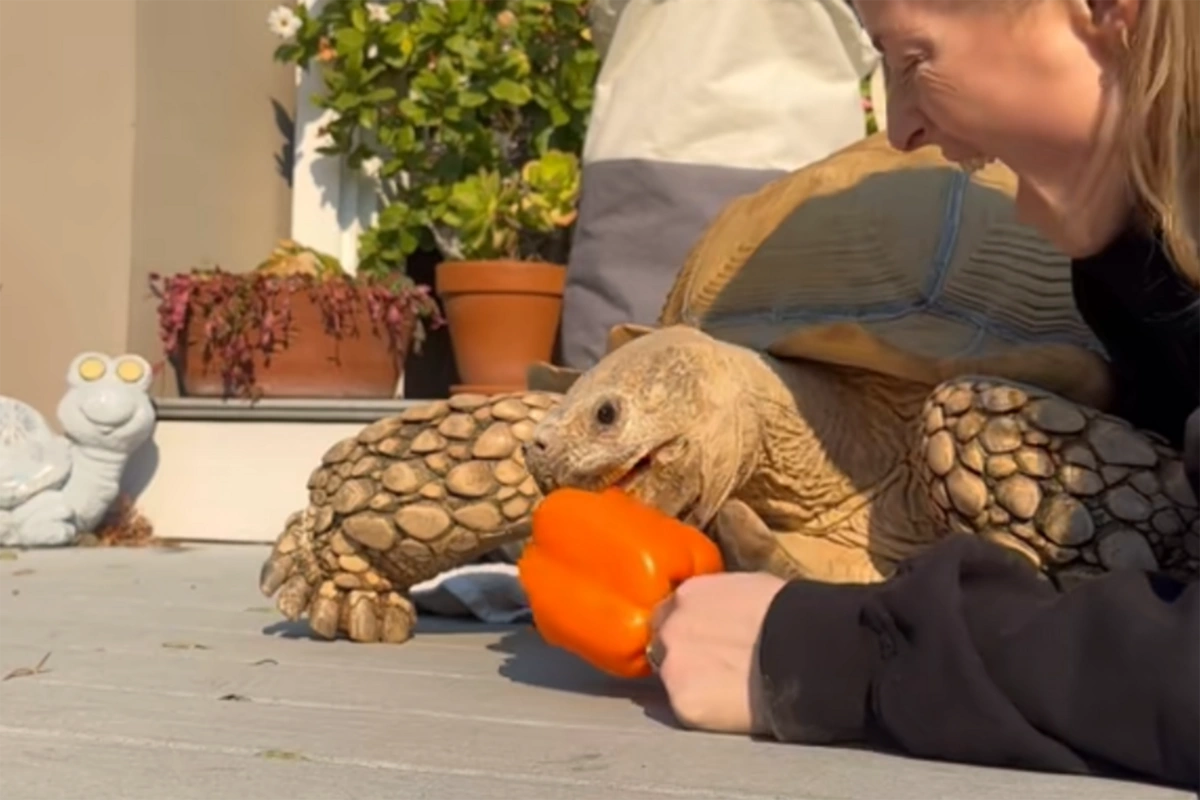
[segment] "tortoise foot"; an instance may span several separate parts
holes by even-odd
[[[354,641],[404,642],[410,635],[415,616],[406,595],[409,587],[485,555],[515,561],[529,532],[530,513],[541,496],[526,469],[521,444],[530,438],[535,423],[558,399],[548,394],[531,392],[491,396],[465,395],[415,406],[365,427],[357,435],[333,443],[309,478],[309,507],[290,518],[261,571],[260,590],[275,598],[278,608],[290,621],[306,617],[315,634],[328,639],[344,634]]]
[[[1200,535],[1197,500],[1188,482],[1180,455],[1157,435],[1138,430],[1125,421],[1034,388],[982,378],[951,381],[936,388],[924,407],[920,465],[937,514],[951,530],[973,533],[1021,552],[1063,588],[1087,576],[1118,569],[1162,570],[1185,578],[1197,575]]]
[[[417,619],[413,604],[375,569],[364,550],[338,533],[328,536],[313,535],[313,513],[307,512],[292,514],[260,572],[260,590],[268,597],[274,596],[278,610],[292,622],[306,617],[310,628],[317,637],[331,640],[344,636],[355,642],[401,643],[410,639]]]
[[[356,589],[348,590],[340,588],[332,581],[324,581],[316,590],[309,612],[309,625],[320,638],[335,639],[340,634],[355,642],[399,644],[411,639],[416,623],[416,609],[407,597],[395,591],[387,591]]]

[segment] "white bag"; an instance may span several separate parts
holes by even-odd
[[[754,191],[772,179],[820,159],[865,136],[865,124],[859,86],[879,60],[846,0],[594,0],[591,8],[594,40],[603,57],[584,154],[583,192],[565,290],[562,334],[563,360],[569,366],[586,370],[603,354],[608,328],[623,322],[653,324],[687,252],[716,213],[733,197]]]

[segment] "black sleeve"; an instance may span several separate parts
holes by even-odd
[[[1113,406],[1105,410],[1142,428],[1160,433],[1178,447],[1184,421],[1195,402],[1176,383],[1189,378],[1186,367],[1179,366],[1185,357],[1174,351],[1189,342],[1186,320],[1178,319],[1152,327],[1134,314],[1105,286],[1096,281],[1076,278],[1074,285],[1075,301],[1081,315],[1106,348],[1114,384]]]
[[[1200,780],[1200,587],[1136,571],[1108,573],[1060,594],[1018,554],[968,535],[953,535],[906,563],[890,581],[874,585],[835,585],[793,580],[774,599],[760,634],[758,662],[764,720],[779,740],[806,743],[864,742],[916,756],[993,766],[1075,773],[1128,772],[1152,780],[1195,788]]]
[[[1187,415],[1200,404],[1200,316],[1197,312],[1197,291],[1181,279],[1158,240],[1131,233],[1119,237],[1104,251],[1086,259],[1076,260],[1072,266],[1072,287],[1075,304],[1082,318],[1107,351],[1115,384],[1113,405],[1106,410],[1138,426],[1160,434],[1178,448]]]

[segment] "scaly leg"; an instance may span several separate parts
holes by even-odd
[[[797,532],[771,530],[758,514],[743,501],[731,499],[722,506],[710,530],[721,551],[727,571],[764,571],[787,580],[798,578],[838,583],[881,581],[884,576],[873,563],[866,549],[851,549],[830,542],[823,538]]]
[[[260,574],[260,589],[267,596],[276,595],[277,608],[290,620],[296,620],[307,614],[311,630],[321,638],[334,639],[341,633],[354,641],[400,643],[410,638],[416,621],[415,609],[405,593],[395,591],[391,583],[372,566],[364,549],[337,532],[325,537],[315,536],[313,529],[315,516],[310,509],[292,514]]]
[[[918,464],[929,487],[934,511],[952,530],[976,534],[1019,551],[1064,589],[1083,578],[1109,570],[1130,568],[1160,570],[1187,578],[1197,575],[1200,531],[1197,504],[1179,455],[1157,435],[1137,430],[1124,421],[1038,389],[985,378],[964,378],[938,386],[925,406]]]
[[[402,642],[410,638],[417,617],[407,592],[414,585],[499,548],[528,538],[530,513],[541,496],[526,469],[520,444],[529,440],[535,423],[558,399],[552,395],[532,392],[484,397],[469,394],[423,404],[367,426],[357,436],[333,444],[309,479],[310,503],[304,512],[292,515],[261,571],[260,590],[267,596],[276,595],[278,609],[291,621],[307,615],[314,634],[328,639],[343,634],[357,642]]]

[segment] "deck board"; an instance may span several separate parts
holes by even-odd
[[[396,798],[712,798],[716,800],[894,798],[898,800],[1008,800],[1013,797],[1160,800],[1189,797],[1187,793],[1117,782],[955,766],[843,749],[808,748],[681,731],[671,726],[660,691],[651,681],[621,682],[596,673],[564,653],[547,648],[532,631],[425,619],[417,638],[402,647],[311,641],[301,627],[284,623],[254,587],[265,547],[215,545],[172,550],[101,549],[22,552],[16,560],[0,562],[0,673],[34,665],[49,652],[45,673],[0,682],[0,791],[6,800],[150,800],[231,797],[301,800]]]

